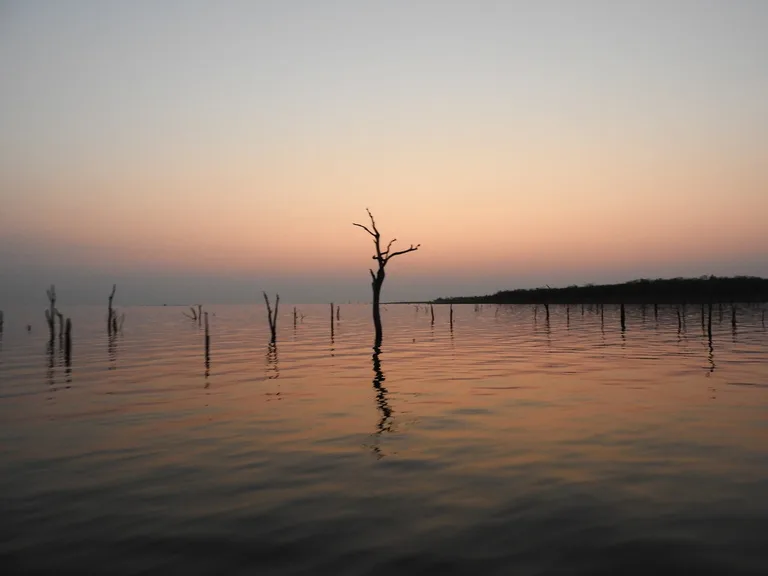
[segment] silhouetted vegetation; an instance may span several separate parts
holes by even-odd
[[[117,310],[113,308],[113,301],[116,290],[116,285],[114,284],[108,299],[108,320],[107,318],[108,335],[111,336],[116,335],[122,328],[125,318],[125,314],[120,314]]]
[[[620,284],[602,285],[569,286],[562,288],[542,288],[502,291],[486,296],[439,298],[433,302],[439,303],[544,304],[547,309],[549,304],[669,304],[697,304],[715,302],[737,302],[752,303],[768,301],[768,279],[744,276],[730,278],[710,276],[697,278],[682,278],[649,280],[641,279]],[[658,314],[656,305],[654,315]]]
[[[390,259],[396,256],[417,250],[421,246],[411,244],[409,248],[399,251],[391,252],[391,247],[398,239],[394,239],[389,242],[385,250],[382,250],[380,242],[381,237],[370,210],[366,209],[371,221],[371,228],[361,224],[353,223],[353,225],[362,228],[373,237],[376,253],[371,257],[378,262],[378,269],[376,273],[372,269],[368,269],[372,278],[373,302],[372,306],[375,331],[375,346],[380,345],[383,333],[379,307],[381,290],[385,277],[385,268]]]
[[[202,311],[203,306],[201,304],[197,304],[197,311],[194,306],[190,306],[191,315],[186,313],[187,312],[182,311],[182,314],[188,318],[198,323],[198,325],[201,325],[203,316],[203,309]]]

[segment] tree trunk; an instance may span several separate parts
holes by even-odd
[[[384,275],[383,271],[379,271],[376,278],[372,283],[373,297],[372,311],[375,330],[375,347],[379,347],[382,341],[383,333],[380,312],[380,294],[384,279]]]

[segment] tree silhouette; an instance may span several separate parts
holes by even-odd
[[[396,242],[396,239],[391,240],[387,245],[385,250],[381,250],[381,236],[376,226],[374,218],[370,210],[366,209],[371,221],[371,228],[361,224],[353,223],[353,225],[362,228],[373,237],[376,253],[371,257],[378,262],[378,269],[375,273],[373,269],[369,269],[372,279],[373,301],[372,308],[375,331],[375,346],[380,346],[382,339],[382,329],[379,305],[381,289],[385,278],[385,268],[390,259],[396,256],[415,251],[420,247],[420,244],[415,245],[411,244],[409,248],[403,250],[391,252],[392,245]]]

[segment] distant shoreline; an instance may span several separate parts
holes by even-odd
[[[768,279],[747,276],[727,277],[708,276],[698,278],[642,279],[616,284],[573,286],[554,288],[549,287],[500,291],[492,295],[448,297],[438,298],[430,302],[436,304],[608,304],[695,304],[740,302],[741,303],[757,303],[768,302]]]

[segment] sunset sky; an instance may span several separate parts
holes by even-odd
[[[262,289],[279,292],[289,302],[369,300],[370,238],[351,222],[366,223],[365,207],[372,209],[384,237],[423,245],[419,251],[391,261],[383,295],[388,300],[489,293],[508,288],[707,274],[768,274],[768,2],[757,0],[574,1],[302,0],[204,1],[0,0],[0,308],[18,300],[45,301],[45,286],[53,282],[73,302],[102,302],[113,281],[121,284],[125,303],[258,301]]]

